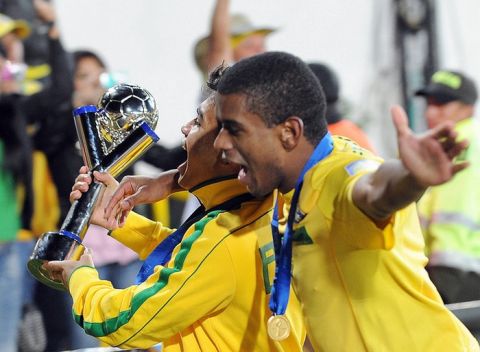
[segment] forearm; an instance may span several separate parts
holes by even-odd
[[[145,348],[167,339],[203,318],[225,308],[232,296],[235,288],[235,284],[232,266],[227,262],[218,267],[219,256],[225,259],[226,252],[219,250],[212,250],[212,242],[200,243],[200,253],[190,254],[185,260],[172,258],[173,266],[168,268],[157,266],[154,272],[144,283],[120,290],[113,288],[109,281],[100,280],[95,269],[86,267],[74,271],[69,280],[69,288],[74,303],[73,308],[76,321],[90,334],[113,346]]]
[[[124,226],[113,231],[112,230],[111,236],[137,253],[141,259],[145,259],[161,241],[163,241],[173,230],[162,225],[161,223],[150,220],[133,212],[131,212],[127,218],[127,220]]]
[[[207,67],[209,72],[224,61],[228,62],[232,61],[232,50],[230,42],[230,25],[229,4],[229,0],[217,0],[212,19],[210,36],[207,60]]]
[[[357,182],[353,190],[353,200],[356,206],[371,218],[378,221],[386,220],[396,211],[419,199],[424,192],[426,187],[418,183],[408,170],[405,168],[400,160],[389,160],[384,163],[373,173],[362,176]]]
[[[166,171],[159,175],[158,180],[160,183],[160,185],[162,185],[169,189],[171,194],[178,192],[185,191],[178,183],[179,173],[177,169],[171,169],[173,170]]]

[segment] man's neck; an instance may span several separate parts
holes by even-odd
[[[285,164],[285,182],[280,185],[279,189],[281,193],[287,193],[293,189],[297,181],[300,176],[303,169],[313,152],[315,148],[311,143],[304,139],[288,156],[288,160]]]

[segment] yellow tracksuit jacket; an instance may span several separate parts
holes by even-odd
[[[290,337],[281,342],[272,341],[267,334],[267,321],[271,314],[268,303],[275,265],[270,223],[271,219],[272,196],[265,199],[245,202],[239,209],[221,213],[211,213],[194,224],[186,231],[182,241],[174,250],[171,259],[166,266],[156,266],[153,274],[143,283],[120,290],[113,288],[110,282],[99,279],[97,271],[89,267],[82,267],[73,272],[69,280],[69,288],[74,301],[73,311],[76,321],[90,334],[110,345],[125,348],[145,348],[163,341],[164,351],[301,351],[305,333],[299,304],[292,290],[287,313],[292,326]],[[114,231],[112,235],[145,258],[172,230],[133,213],[128,218],[124,228]],[[245,192],[245,188],[236,180],[224,180],[206,185],[194,192],[207,210]]]

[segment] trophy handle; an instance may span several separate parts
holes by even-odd
[[[52,260],[78,260],[83,253],[84,249],[82,241],[87,230],[92,211],[100,193],[102,185],[98,183],[92,183],[87,192],[83,193],[81,198],[73,202],[59,232],[48,232],[42,235],[37,242],[32,254],[27,264],[28,270],[36,279],[50,287],[61,290],[65,290],[63,284],[50,278],[48,274],[42,267],[43,263]]]
[[[60,258],[78,260],[83,253],[85,248],[82,244],[71,238],[66,236],[59,232],[47,232],[38,240],[31,257],[27,264],[27,267],[29,271],[37,280],[50,287],[59,290],[66,290],[62,282],[54,280],[50,277],[48,273],[42,266],[46,261],[52,260],[51,258]]]

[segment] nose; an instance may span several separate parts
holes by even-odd
[[[188,122],[183,125],[182,125],[181,129],[181,133],[186,137],[187,137],[191,129],[192,125],[190,121]]]
[[[227,132],[222,128],[221,128],[214,142],[214,147],[217,151],[221,151],[223,152],[229,149],[232,149],[232,145],[230,141],[229,140]]]

